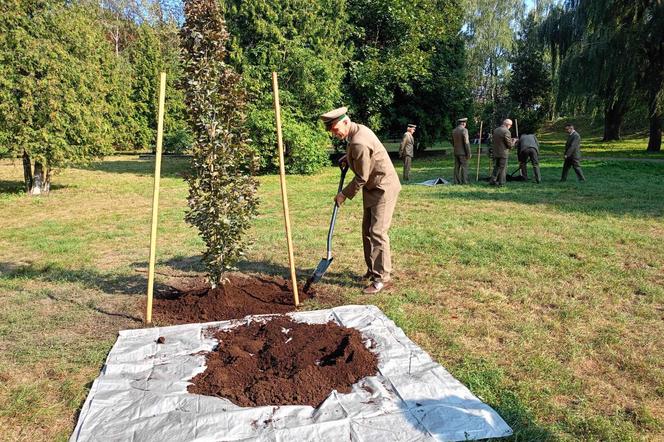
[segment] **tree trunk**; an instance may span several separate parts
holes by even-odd
[[[650,121],[649,140],[647,150],[649,152],[661,152],[662,136],[662,116],[661,112],[656,112],[650,116]]]
[[[45,179],[44,182],[43,186],[42,193],[47,194],[51,193],[50,192],[50,187],[52,174],[52,170],[50,167],[46,167]]]
[[[26,151],[24,149],[22,160],[23,162],[24,180],[25,189],[26,193],[30,193],[33,183],[33,179],[31,163],[30,158]]]
[[[650,87],[649,94],[649,118],[650,122],[649,135],[649,140],[647,150],[649,152],[661,152],[662,136],[662,120],[663,118],[662,111],[659,106],[659,87],[656,88]],[[660,85],[662,84],[661,80],[654,84]]]
[[[627,106],[621,102],[616,102],[605,109],[604,122],[604,132],[603,141],[621,140],[621,129],[624,117],[627,111]]]
[[[34,172],[32,187],[30,191],[30,195],[39,195],[44,193],[45,172],[41,162],[35,161]]]

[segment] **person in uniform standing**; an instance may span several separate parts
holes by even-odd
[[[399,157],[403,159],[403,177],[404,181],[408,181],[410,178],[410,172],[412,160],[414,153],[414,139],[413,135],[416,129],[416,125],[412,124],[408,124],[407,129],[403,136],[400,146],[399,153]]]
[[[580,151],[580,136],[572,124],[566,124],[565,129],[568,134],[568,138],[566,142],[562,175],[560,181],[562,182],[566,181],[568,173],[570,168],[573,168],[577,176],[577,179],[582,182],[586,180],[580,166],[580,160],[581,156]]]
[[[347,141],[346,153],[339,161],[347,164],[355,175],[352,181],[333,199],[340,208],[346,199],[352,199],[361,189],[363,200],[362,236],[365,262],[367,267],[365,277],[372,282],[362,291],[366,294],[374,294],[382,291],[390,280],[392,270],[390,250],[390,242],[388,234],[397,200],[401,187],[396,171],[385,148],[371,129],[363,125],[352,122],[348,115],[346,107],[341,107],[319,116],[327,130],[336,138]]]
[[[526,180],[528,179],[527,164],[529,160],[532,165],[535,179],[538,184],[541,183],[541,176],[538,157],[539,157],[539,144],[535,134],[529,134],[525,133],[520,136],[518,143],[518,150],[517,155],[519,162],[519,167],[521,172],[521,176]]]
[[[468,131],[466,128],[467,122],[467,118],[459,118],[457,127],[453,131],[454,166],[454,184],[469,184],[468,175],[468,162],[472,156],[470,147]]]
[[[494,167],[489,182],[490,185],[501,186],[505,184],[506,180],[506,176],[507,162],[510,150],[514,145],[516,140],[511,137],[510,129],[512,125],[512,121],[509,119],[504,119],[502,125],[495,129],[492,134],[493,152]]]

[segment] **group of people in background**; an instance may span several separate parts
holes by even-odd
[[[532,164],[534,178],[536,183],[541,183],[542,179],[539,163],[539,143],[534,133],[524,133],[518,138],[513,138],[510,130],[513,124],[512,120],[506,119],[492,132],[492,149],[490,153],[493,163],[493,170],[489,179],[489,185],[496,186],[503,186],[507,180],[507,169],[509,154],[512,148],[517,147],[517,158],[519,162],[519,179],[523,181],[528,180],[528,162]],[[459,118],[452,135],[454,162],[453,184],[469,184],[468,169],[472,154],[467,126],[467,118]],[[580,165],[580,136],[571,123],[564,126],[568,136],[565,148],[563,169],[560,181],[566,181],[569,170],[573,168],[579,181],[586,181]],[[413,134],[416,128],[415,124],[409,124],[407,130],[404,134],[400,146],[399,155],[404,161],[403,174],[404,181],[409,180],[414,148],[414,141]]]
[[[363,196],[362,239],[366,272],[362,277],[368,283],[363,290],[363,294],[374,295],[391,285],[392,266],[391,262],[390,241],[388,234],[401,186],[398,176],[386,149],[372,130],[365,126],[351,121],[345,106],[322,114],[320,118],[331,135],[346,142],[346,151],[338,163],[343,167],[348,166],[355,176],[333,199],[337,207],[341,207],[347,199],[353,199],[359,192]],[[532,164],[536,182],[542,182],[539,167],[539,144],[534,134],[524,134],[518,139],[512,138],[510,130],[513,121],[505,119],[501,125],[493,131],[493,171],[489,183],[498,186],[505,184],[507,163],[510,149],[517,145],[521,175],[527,177],[526,165],[529,160]],[[453,132],[454,160],[454,183],[459,184],[468,184],[468,164],[472,156],[467,128],[467,118],[460,118]],[[584,181],[584,177],[579,165],[580,155],[580,136],[569,123],[565,128],[569,135],[567,140],[561,181],[565,180],[570,167],[574,169],[580,181]],[[415,147],[414,136],[416,125],[409,124],[401,142],[399,153],[404,162],[403,179],[409,181],[411,164]]]

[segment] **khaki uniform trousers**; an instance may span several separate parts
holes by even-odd
[[[506,182],[506,174],[508,158],[498,158],[494,157],[494,166],[492,174],[489,181],[490,184],[504,185]]]
[[[392,270],[391,262],[390,243],[388,232],[396,204],[397,198],[388,201],[380,200],[378,204],[374,206],[364,208],[362,228],[362,235],[364,252],[364,256],[368,272],[374,281],[385,283],[390,280],[390,274]]]
[[[454,184],[469,184],[468,173],[468,157],[464,155],[455,155],[454,172]]]
[[[410,171],[411,169],[412,157],[407,155],[403,157],[404,166],[403,167],[403,179],[406,181],[410,179]]]

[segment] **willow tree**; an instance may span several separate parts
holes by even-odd
[[[635,93],[645,93],[648,101],[648,118],[650,122],[650,134],[648,150],[657,151],[661,149],[662,113],[662,89],[664,85],[664,7],[661,1],[607,0],[567,0],[563,5],[552,13],[542,26],[542,34],[550,43],[554,56],[559,60],[558,85],[558,101],[587,109],[599,108],[603,112],[605,121],[604,140],[619,139],[623,119],[628,110]]]
[[[257,163],[244,129],[246,98],[238,75],[226,62],[226,46],[229,36],[221,13],[215,0],[184,0],[185,21],[181,31],[185,74],[185,101],[189,111],[190,121],[195,140],[192,150],[193,173],[188,177],[189,189],[189,210],[186,215],[186,220],[198,229],[207,248],[203,255],[213,287],[223,282],[223,273],[232,268],[242,255],[246,242],[243,236],[257,212],[257,180],[252,176]]]
[[[630,107],[630,99],[635,91],[636,70],[628,64],[616,60],[632,60],[626,34],[620,31],[620,17],[616,16],[599,17],[593,9],[591,2],[569,2],[555,10],[542,25],[542,34],[551,46],[554,57],[558,62],[557,105],[587,111],[599,110],[604,117],[604,141],[620,139],[623,120]]]

